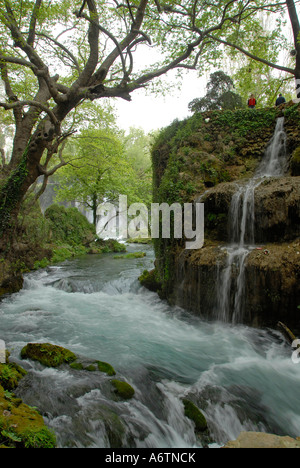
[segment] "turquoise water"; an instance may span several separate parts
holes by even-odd
[[[108,377],[66,369],[45,369],[37,363],[22,361],[22,365],[30,371],[18,391],[24,401],[38,407],[50,427],[55,429],[60,447],[108,447],[121,442],[124,447],[200,447],[204,444],[195,436],[192,422],[184,417],[181,397],[188,397],[196,403],[206,416],[212,437],[212,446],[219,446],[236,437],[243,430],[256,430],[294,436],[300,436],[300,406],[298,402],[298,387],[300,383],[300,364],[293,364],[291,357],[292,351],[278,331],[253,329],[245,326],[233,326],[222,323],[204,321],[159,299],[157,295],[142,288],[137,279],[143,270],[153,268],[154,255],[151,246],[131,246],[128,251],[143,250],[148,254],[144,259],[114,260],[112,255],[88,256],[65,262],[61,265],[27,275],[23,290],[3,300],[0,309],[0,335],[11,352],[11,359],[19,362],[20,349],[28,342],[49,342],[66,347],[86,358],[109,362],[117,372],[117,377],[128,381],[136,390],[134,399],[124,402],[111,401],[108,387]],[[122,421],[118,442],[111,436],[109,424],[113,425],[113,415],[117,415]],[[103,423],[103,413],[110,415],[110,423]]]

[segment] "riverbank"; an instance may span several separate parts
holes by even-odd
[[[115,254],[87,255],[67,260],[62,264],[24,274],[24,288],[19,292],[3,299],[1,305],[1,336],[11,354],[10,360],[28,371],[16,390],[16,396],[28,405],[37,407],[49,429],[55,433],[58,447],[93,447],[106,448],[114,446],[126,448],[171,448],[181,447],[198,448],[208,443],[207,438],[196,435],[194,423],[185,414],[184,399],[191,401],[205,417],[210,434],[209,445],[220,447],[237,438],[242,430],[268,433],[295,438],[299,436],[298,374],[297,365],[292,362],[292,350],[281,333],[274,329],[258,329],[202,320],[177,307],[172,306],[140,285],[138,279],[144,271],[153,269],[155,256],[151,246],[144,245],[145,257],[114,259]],[[36,361],[21,358],[21,351],[29,343],[49,343],[64,347],[79,357],[82,369],[72,368],[68,363],[56,368],[47,367]],[[135,392],[131,400],[113,399],[114,389],[111,382],[113,379],[129,383]],[[113,377],[90,369],[98,361],[109,363],[116,373]],[[129,253],[138,252],[142,246],[132,244],[127,247]]]
[[[100,254],[112,252],[118,253],[127,251],[125,245],[113,239],[105,240],[97,238],[95,227],[75,208],[67,208],[57,205],[49,206],[44,216],[36,203],[29,216],[24,206],[24,218],[21,219],[19,227],[20,231],[19,235],[14,238],[11,245],[0,259],[0,297],[6,294],[11,294],[22,289],[24,274],[34,270],[57,264],[69,259],[88,254]]]

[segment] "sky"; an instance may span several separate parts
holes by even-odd
[[[118,117],[117,121],[121,129],[127,130],[131,127],[142,127],[146,133],[166,127],[177,118],[181,120],[192,115],[188,109],[188,104],[195,98],[200,97],[206,94],[206,81],[205,77],[199,78],[196,71],[189,71],[183,78],[181,82],[181,89],[179,90],[172,87],[170,92],[165,96],[146,95],[145,90],[139,90],[132,93],[132,101],[128,102],[121,99],[115,102]],[[168,74],[165,79],[165,82],[168,83]]]
[[[146,133],[166,127],[176,119],[182,120],[192,115],[188,109],[188,105],[193,99],[205,96],[206,92],[206,85],[209,79],[209,74],[200,78],[197,71],[189,70],[184,76],[181,83],[181,90],[174,89],[171,85],[170,92],[167,92],[165,97],[152,95],[146,95],[145,90],[139,90],[132,93],[132,101],[128,102],[121,99],[115,101],[115,106],[118,116],[117,120],[118,124],[121,129],[128,130],[132,127],[141,127]],[[144,50],[137,57],[140,66],[150,62],[152,51],[148,49],[148,53]],[[292,34],[289,20],[286,31],[292,44]],[[171,70],[164,79],[166,83],[173,80]],[[300,15],[300,8],[297,4],[297,11]]]

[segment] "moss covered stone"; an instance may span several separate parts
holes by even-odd
[[[19,382],[27,373],[24,369],[15,363],[9,363],[7,364],[0,364],[0,383],[4,388],[6,390],[13,390],[17,387]]]
[[[206,430],[207,428],[207,422],[205,417],[199,409],[194,403],[187,399],[183,399],[182,401],[184,406],[184,412],[186,417],[187,417],[194,422],[196,432],[202,432]]]
[[[125,255],[114,256],[114,259],[129,259],[142,258],[146,256],[146,253],[142,252],[137,252],[133,253],[129,253]]]
[[[57,367],[64,363],[70,363],[74,362],[77,358],[75,354],[68,350],[62,347],[48,343],[28,343],[21,351],[21,355],[22,359],[30,359],[35,360],[47,367]]]
[[[151,271],[149,271],[145,270],[139,278],[141,285],[145,287],[151,291],[156,292],[160,290],[162,286],[158,274],[158,273],[155,269]]]
[[[14,397],[14,395],[4,390],[5,389],[0,385],[0,445],[10,448],[56,448],[56,439],[54,434],[47,428],[41,415],[34,409],[26,405],[19,399]]]
[[[113,367],[109,364],[105,362],[99,361],[97,363],[99,371],[103,372],[110,376],[116,375],[116,373]]]
[[[132,386],[125,382],[117,380],[112,380],[111,382],[115,389],[115,393],[120,397],[124,399],[130,399],[134,396],[135,392],[135,391]]]
[[[84,368],[82,364],[83,363],[76,362],[72,362],[70,365],[71,368],[77,370],[83,370]]]

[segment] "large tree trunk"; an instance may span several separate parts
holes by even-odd
[[[288,11],[293,32],[295,49],[296,53],[295,77],[296,79],[296,88],[298,83],[299,86],[298,90],[300,94],[300,82],[297,82],[297,80],[300,80],[300,45],[298,41],[300,32],[300,24],[295,5],[294,0],[286,0],[287,8],[288,6]],[[300,95],[297,96],[300,98]]]
[[[14,240],[14,234],[18,215],[23,199],[31,185],[35,182],[40,175],[39,164],[45,149],[49,143],[53,138],[54,134],[53,129],[45,131],[45,125],[51,128],[45,120],[38,128],[33,136],[27,144],[26,148],[19,160],[14,166],[8,168],[1,181],[0,194],[0,252],[8,251],[12,245]],[[23,142],[19,142],[21,147]]]

